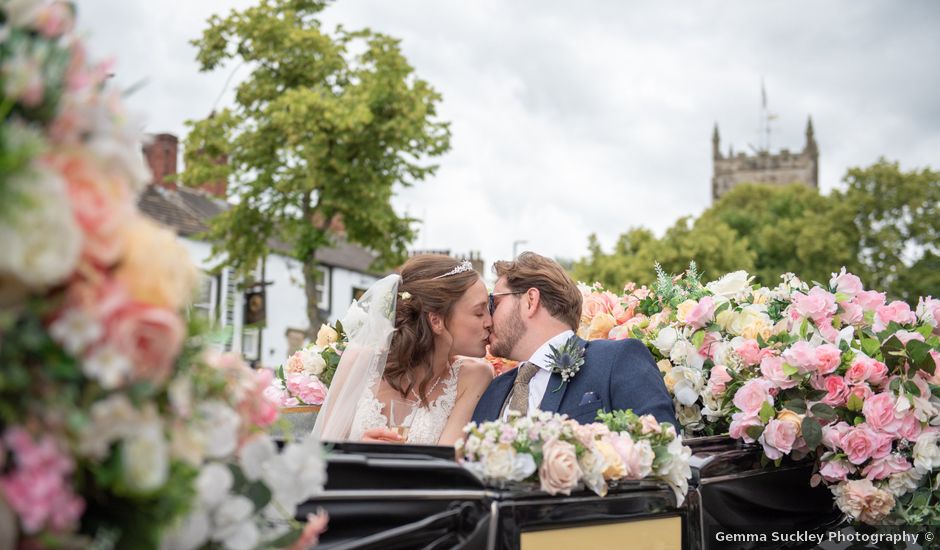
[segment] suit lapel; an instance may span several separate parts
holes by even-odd
[[[540,405],[541,410],[557,413],[565,393],[570,385],[570,381],[566,383],[562,384],[562,379],[560,374],[553,372],[550,379],[549,383]],[[582,339],[578,337],[578,339],[585,348],[587,343]],[[586,367],[586,351],[585,353],[585,364],[580,368],[583,369]],[[580,372],[574,376],[580,375]]]
[[[517,373],[517,368],[494,379],[492,383],[492,399],[488,404],[491,414],[489,417],[495,420],[501,417],[502,408],[513,386]]]

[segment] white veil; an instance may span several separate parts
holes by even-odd
[[[320,410],[312,433],[323,441],[343,441],[348,439],[359,403],[369,385],[378,383],[384,371],[394,328],[394,320],[398,289],[401,277],[395,273],[378,281],[357,301],[353,301],[342,323],[348,338],[348,344],[342,355],[325,401]]]

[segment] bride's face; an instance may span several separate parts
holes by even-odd
[[[467,289],[451,310],[451,315],[446,325],[452,339],[451,354],[478,357],[484,356],[492,324],[492,319],[488,310],[488,294],[483,280],[479,279],[474,285]]]

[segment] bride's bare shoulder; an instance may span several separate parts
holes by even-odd
[[[460,362],[459,369],[461,379],[469,381],[472,380],[484,379],[488,381],[494,377],[495,373],[493,366],[483,358],[462,356],[458,356],[454,359]]]

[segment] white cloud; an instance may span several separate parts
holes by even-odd
[[[711,127],[718,121],[724,149],[744,150],[757,139],[761,76],[765,79],[772,111],[779,115],[772,139],[773,148],[801,149],[807,115],[812,115],[821,152],[820,184],[825,192],[837,186],[847,167],[873,163],[882,154],[909,168],[935,162],[940,145],[940,109],[935,99],[937,76],[933,63],[940,55],[935,29],[940,19],[940,5],[925,1],[905,3],[904,10],[889,2],[708,2],[688,3],[497,1],[460,2],[347,0],[329,6],[323,16],[328,26],[368,27],[402,39],[402,49],[419,74],[443,94],[442,118],[452,122],[453,150],[439,160],[440,170],[431,180],[402,191],[395,204],[425,221],[416,247],[480,250],[488,262],[510,256],[513,240],[528,240],[527,249],[573,259],[584,255],[588,235],[594,231],[608,247],[630,226],[643,225],[660,233],[680,216],[699,213],[710,203]],[[183,120],[208,115],[232,67],[209,74],[199,73],[190,40],[198,36],[209,15],[252,4],[248,1],[200,0],[106,0],[80,5],[80,23],[91,32],[92,53],[116,55],[116,82],[125,87],[145,78],[149,84],[129,99],[130,106],[146,115],[148,131],[184,132]],[[233,84],[221,104],[231,101]]]

